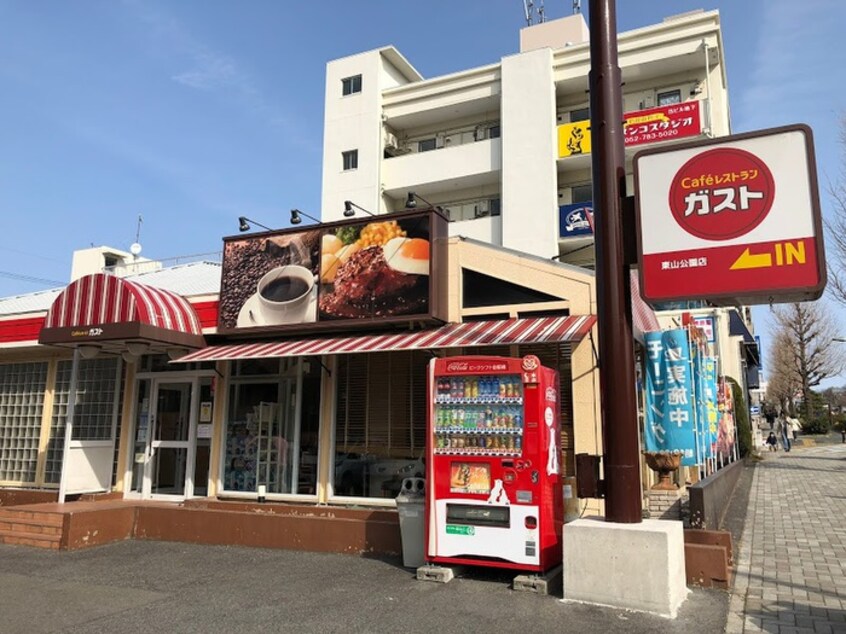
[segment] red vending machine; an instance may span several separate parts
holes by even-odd
[[[427,451],[427,562],[480,565],[543,572],[561,563],[563,508],[559,455],[559,400],[557,371],[541,366],[537,357],[529,355],[521,359],[498,357],[451,357],[431,360],[429,371],[429,417]]]

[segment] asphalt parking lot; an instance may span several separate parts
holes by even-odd
[[[343,555],[160,542],[129,541],[87,550],[57,553],[22,547],[0,545],[0,631],[7,633],[74,632],[247,632],[461,632],[490,630],[498,632],[557,631],[584,632],[722,632],[726,622],[729,595],[721,590],[693,590],[675,622],[649,615],[561,602],[560,598],[511,591],[509,574],[477,568],[447,584],[418,581],[395,561]]]

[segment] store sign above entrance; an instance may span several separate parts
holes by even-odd
[[[664,141],[676,140],[701,135],[700,108],[698,99],[686,102],[626,113],[624,117],[624,140],[626,147]],[[558,157],[562,158],[591,153],[590,120],[584,120],[558,126]]]
[[[634,166],[642,297],[649,303],[696,299],[704,299],[719,305],[751,304],[813,300],[821,296],[827,280],[812,133],[806,125],[796,125],[680,145],[666,149],[644,150],[635,155]]]
[[[275,332],[280,330],[298,332],[326,329],[341,330],[353,327],[416,321],[443,321],[445,306],[438,293],[444,290],[438,279],[447,260],[439,250],[446,248],[446,219],[433,210],[398,213],[361,220],[322,224],[304,229],[291,229],[224,238],[223,265],[219,310],[218,331],[222,334]]]

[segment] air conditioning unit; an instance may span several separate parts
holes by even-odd
[[[436,135],[436,148],[443,148],[445,145],[445,141],[446,135],[442,133]]]
[[[476,126],[474,133],[474,137],[476,141],[479,141],[487,139],[489,134],[489,129],[485,126]]]
[[[399,145],[397,137],[395,134],[386,131],[385,136],[385,149],[398,149]]]
[[[474,215],[476,218],[485,217],[490,214],[490,199],[485,199],[477,202],[474,209]]]

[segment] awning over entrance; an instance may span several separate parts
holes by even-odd
[[[421,331],[321,338],[313,338],[268,342],[211,346],[186,355],[174,362],[180,363],[200,361],[232,360],[289,356],[301,356],[423,349],[430,349],[535,343],[555,343],[579,341],[589,332],[597,319],[594,315],[582,316],[549,317],[470,322],[451,324],[438,328]]]
[[[121,341],[140,341],[196,348],[205,345],[200,323],[188,300],[172,292],[107,274],[99,273],[83,277],[73,282],[55,299],[48,312],[39,336],[39,343],[58,345],[93,344]]]

